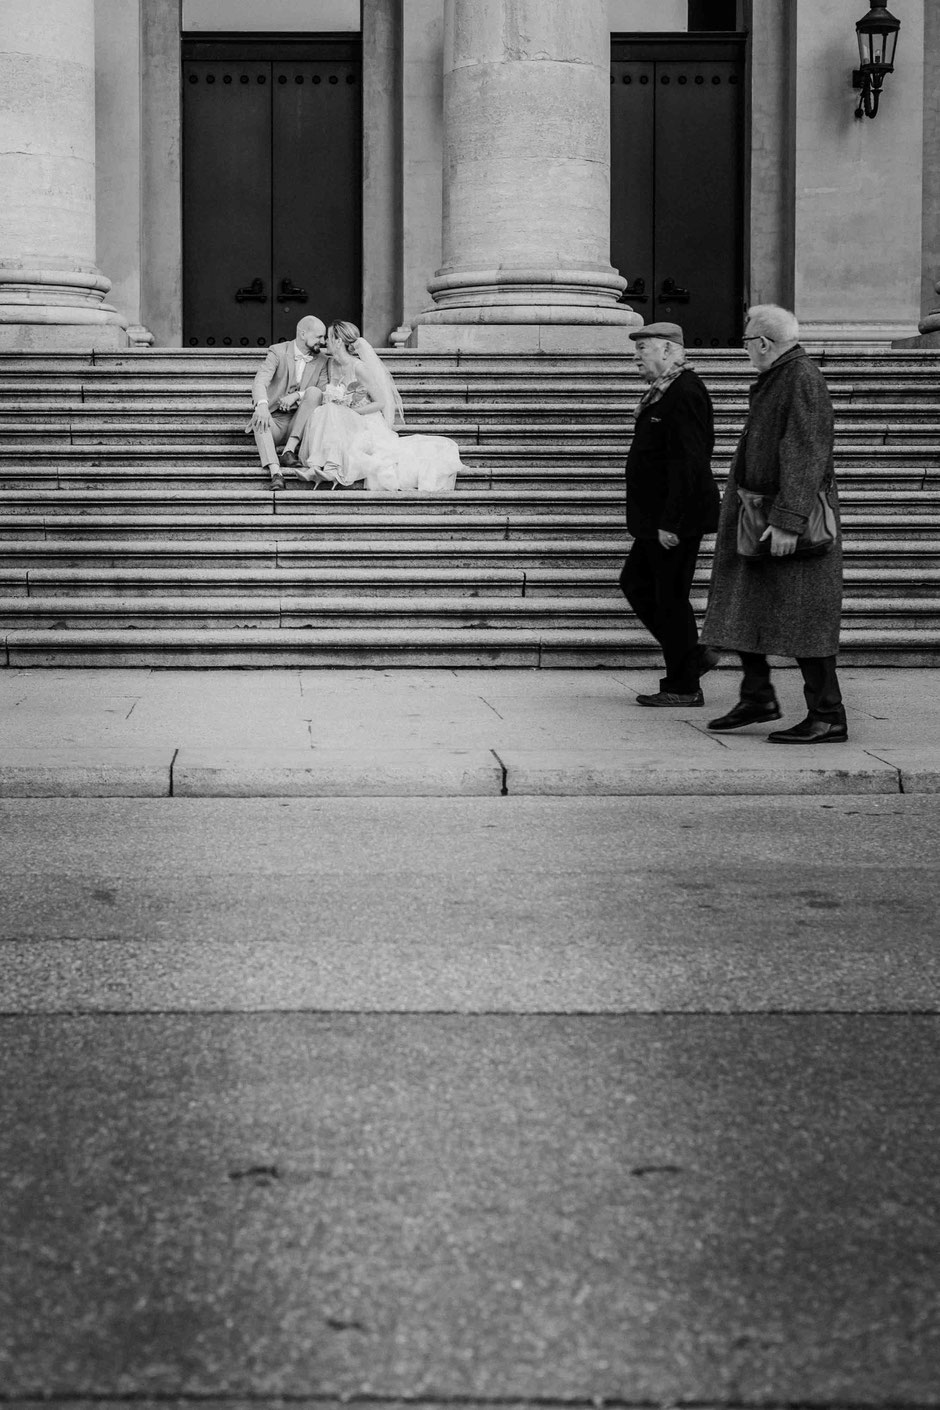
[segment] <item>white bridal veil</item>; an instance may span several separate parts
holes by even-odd
[[[377,388],[382,407],[383,416],[387,425],[392,428],[397,421],[404,422],[403,407],[400,395],[392,377],[370,343],[364,337],[360,337],[352,346],[351,351],[361,362],[371,383]]]

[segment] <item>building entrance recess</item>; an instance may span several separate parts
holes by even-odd
[[[299,317],[311,312],[328,321],[340,318],[361,322],[362,42],[350,38],[295,42],[240,35],[231,39],[214,35],[211,41],[183,41],[183,346],[234,347],[263,346],[292,336]]]
[[[623,299],[649,322],[667,320],[680,323],[690,346],[713,347],[732,345],[740,338],[744,296],[744,38],[723,36],[716,40],[659,35],[636,38],[615,35],[612,41],[611,87],[611,261],[628,283]]]

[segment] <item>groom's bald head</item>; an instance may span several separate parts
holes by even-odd
[[[325,340],[326,328],[323,322],[313,315],[306,315],[298,322],[296,330],[296,339],[298,343],[312,349]]]

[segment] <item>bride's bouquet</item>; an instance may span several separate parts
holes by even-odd
[[[345,384],[336,382],[330,382],[324,389],[323,393],[324,401],[329,403],[342,404],[349,404],[350,398]]]

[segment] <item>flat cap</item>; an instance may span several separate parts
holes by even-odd
[[[682,328],[678,325],[670,322],[657,322],[648,324],[633,332],[629,336],[631,340],[635,342],[642,339],[653,337],[666,339],[684,347],[684,336]]]

